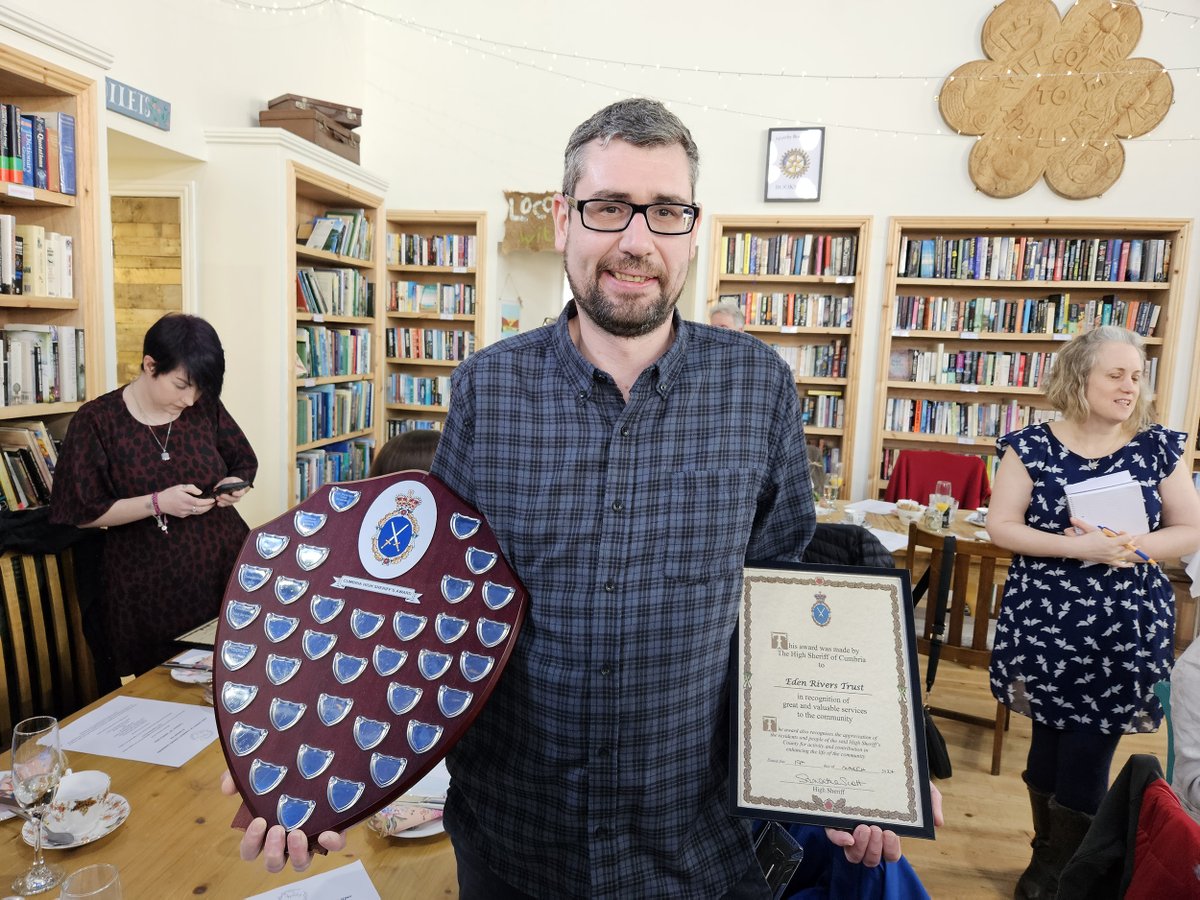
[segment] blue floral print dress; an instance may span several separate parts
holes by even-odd
[[[1143,564],[1123,568],[1084,564],[1081,560],[1016,555],[1010,568],[996,630],[990,672],[992,694],[1009,708],[1049,727],[1114,734],[1156,730],[1164,712],[1153,694],[1153,684],[1168,677],[1173,663],[1174,601],[1168,580],[1157,565]],[[1184,451],[1186,435],[1154,424],[1109,456],[1089,460],[1066,449],[1044,422],[1006,435],[997,441],[998,453],[1015,452],[1034,483],[1025,522],[1029,527],[1060,535],[1070,524],[1063,486],[1125,469],[1141,484],[1150,530],[1161,528],[1162,503],[1158,484],[1172,472]]]

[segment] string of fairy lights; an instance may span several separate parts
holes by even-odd
[[[226,5],[259,14],[295,16],[322,15],[331,10],[343,9],[404,29],[480,58],[627,96],[639,93],[601,77],[566,70],[564,63],[583,66],[586,72],[597,66],[602,73],[653,72],[720,80],[779,79],[819,83],[842,82],[921,82],[923,87],[955,81],[954,75],[901,72],[848,72],[797,70],[757,70],[650,63],[597,56],[547,47],[532,46],[429,25],[416,19],[374,9],[361,0],[219,0]],[[957,137],[963,133],[948,127],[928,131],[861,125],[816,117],[808,120],[732,107],[727,103],[708,102],[691,94],[671,98],[656,91],[657,97],[669,106],[681,106],[757,120],[778,127],[824,127],[896,138]],[[1058,83],[1064,79],[1082,79],[1095,82],[1135,74],[1118,66],[1105,71],[1050,68],[1041,71],[993,70],[969,77],[981,82],[1001,80],[1010,84],[1030,79]],[[1112,10],[1125,5],[1160,17],[1160,21],[1177,20],[1194,30],[1200,21],[1200,14],[1156,7],[1130,0],[1107,0]],[[1170,145],[1176,142],[1195,142],[1200,136],[1190,134],[1170,137],[1139,136],[1138,141]],[[1174,76],[1188,75],[1200,78],[1200,65],[1161,66],[1161,73]],[[1020,135],[988,135],[988,140],[1047,141],[1046,137],[1024,138]],[[1060,136],[1050,139],[1065,144],[1069,138]]]

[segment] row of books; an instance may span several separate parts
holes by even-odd
[[[0,358],[3,364],[3,389],[0,393],[0,406],[13,406],[40,403],[75,402],[86,397],[84,382],[84,330],[75,326],[9,323],[0,330]]]
[[[349,441],[332,443],[321,448],[297,453],[295,461],[295,479],[296,491],[294,502],[299,503],[326,483],[357,480],[367,477],[373,453],[374,441],[368,437]]]
[[[732,233],[722,237],[723,274],[854,276],[856,269],[857,235],[805,234],[783,234],[771,236],[761,236],[750,233]]]
[[[843,429],[845,421],[845,403],[843,395],[836,391],[808,390],[800,399],[802,422],[808,426]]]
[[[405,432],[413,430],[431,430],[440,431],[442,426],[440,421],[408,418],[388,418],[386,422],[386,434],[389,439]]]
[[[374,385],[369,380],[336,385],[330,384],[296,390],[296,443],[301,445],[350,433],[373,428]]]
[[[48,505],[53,484],[53,477],[58,457],[53,438],[42,421],[12,421],[0,423],[0,510],[19,510]]]
[[[824,345],[812,344],[798,346],[773,344],[770,345],[789,366],[796,377],[842,378],[847,377],[848,359],[848,347],[843,339],[837,338]]]
[[[940,342],[935,350],[893,349],[890,355],[888,381],[974,386],[1043,387],[1058,354],[1053,352],[1017,352],[961,350],[947,352]]]
[[[365,209],[328,209],[321,215],[299,225],[297,231],[297,242],[310,249],[317,249],[360,260],[370,260],[372,253],[372,228]]]
[[[374,286],[361,271],[350,268],[297,267],[297,286],[296,309],[311,313],[343,316],[374,317]]]
[[[21,294],[42,297],[73,298],[73,236],[46,230],[42,225],[18,224],[16,217],[9,214],[0,214],[0,294]]]
[[[296,352],[302,368],[298,374],[302,377],[315,378],[359,374],[369,374],[372,370],[372,337],[370,328],[342,327],[329,327],[321,325],[301,325],[296,328]]]
[[[385,330],[385,355],[390,359],[420,360],[424,359],[454,361],[465,360],[475,349],[475,335],[473,331],[392,327]]]
[[[1055,410],[1032,407],[1013,400],[1002,402],[965,402],[954,400],[933,400],[896,397],[887,399],[884,429],[889,431],[975,438],[997,437],[1026,426],[1052,420],[1060,416]]]
[[[884,447],[882,451],[880,467],[880,478],[889,481],[901,448]],[[964,454],[978,457],[983,460],[989,477],[989,483],[994,483],[996,473],[999,463],[999,457],[994,454]],[[923,500],[927,498],[913,498]]]
[[[442,407],[448,407],[451,394],[451,380],[450,376],[420,377],[402,373],[388,375],[386,387],[387,402],[391,404],[401,404]]]
[[[10,103],[0,103],[0,181],[27,185],[31,187],[72,195],[76,194],[76,132],[74,115],[63,112],[23,112],[20,107]]]
[[[1104,325],[1119,325],[1147,337],[1153,336],[1161,310],[1160,305],[1149,301],[1124,300],[1113,294],[1086,301],[1071,301],[1069,294],[1063,293],[1041,298],[1007,299],[985,297],[971,298],[908,296],[896,297],[893,331],[922,330],[982,334],[988,333],[1073,335]]]
[[[386,241],[386,259],[389,266],[434,266],[470,269],[477,265],[477,243],[475,235],[457,234],[431,235],[402,233],[388,233]]]
[[[735,303],[744,311],[746,324],[753,326],[808,327],[823,328],[849,328],[853,317],[853,297],[847,296],[778,292],[747,292],[739,294],[722,294],[719,301]]]
[[[390,282],[387,301],[387,310],[391,312],[414,313],[442,316],[459,315],[476,315],[476,290],[474,285],[449,283],[426,283],[411,281]]]
[[[1166,239],[1110,238],[1056,238],[1052,237],[979,235],[961,238],[902,238],[900,250],[900,277],[970,280],[1094,281],[1107,282],[1166,282],[1173,243]]]

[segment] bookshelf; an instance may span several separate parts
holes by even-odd
[[[412,428],[440,428],[448,410],[451,377],[454,369],[471,353],[483,346],[486,245],[486,216],[485,212],[388,211],[386,215],[386,289],[382,299],[384,368],[382,388],[385,439]]]
[[[769,343],[791,366],[806,419],[805,430],[810,447],[816,446],[827,467],[840,461],[843,475],[843,500],[852,481],[853,427],[856,412],[862,336],[861,317],[865,295],[865,258],[870,239],[870,217],[712,216],[712,266],[708,296],[709,305],[724,299],[735,300],[748,316],[745,331]]]
[[[309,246],[294,237],[289,254],[290,313],[297,351],[290,357],[291,400],[287,451],[293,462],[289,486],[292,502],[300,502],[325,483],[365,478],[377,440],[380,347],[378,273],[383,198],[361,188],[292,161],[288,166],[289,197],[288,234],[293,235],[316,218],[343,223],[338,234],[329,235],[324,247]]]
[[[1042,387],[1061,343],[1096,320],[1132,326],[1144,335],[1160,413],[1170,408],[1173,376],[1183,314],[1189,220],[1113,218],[924,218],[892,218],[887,248],[886,286],[884,292],[869,497],[884,492],[896,451],[905,448],[932,449],[984,456],[994,475],[996,436],[1056,416],[1044,399]]]
[[[0,215],[11,216],[24,245],[32,229],[42,235],[61,234],[70,239],[70,266],[56,288],[21,284],[23,293],[0,293],[0,326],[3,330],[5,362],[10,372],[30,369],[31,352],[13,368],[9,355],[39,339],[49,350],[47,361],[35,366],[36,374],[14,393],[14,386],[6,376],[0,422],[25,419],[41,419],[61,438],[71,413],[102,390],[104,369],[101,327],[102,294],[98,250],[99,214],[97,193],[96,82],[17,50],[0,45],[0,102],[43,117],[65,112],[74,118],[75,194],[42,189],[30,184],[0,181]],[[50,274],[66,266],[60,257]],[[29,331],[14,333],[18,326],[29,326]],[[64,244],[57,244],[61,258]]]

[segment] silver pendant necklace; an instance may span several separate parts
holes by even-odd
[[[145,423],[151,434],[153,439],[160,449],[160,459],[163,461],[170,461],[170,455],[167,448],[169,443],[173,420],[168,423],[168,429],[165,441],[160,441],[152,426],[147,422]],[[135,393],[130,394],[139,413],[143,419],[147,418],[139,403]]]

